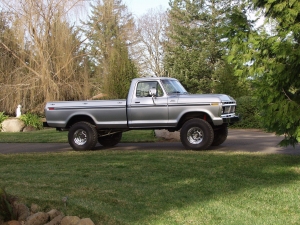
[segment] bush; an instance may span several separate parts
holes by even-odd
[[[237,98],[236,101],[237,101],[237,105],[236,114],[239,114],[241,120],[230,127],[234,128],[251,128],[260,129],[262,128],[260,112],[257,102],[255,98],[250,96],[242,96],[244,97]]]
[[[15,220],[15,216],[13,210],[13,206],[12,206],[15,201],[16,201],[16,197],[15,197],[11,195],[7,194],[4,188],[0,188],[0,223],[2,218],[3,221]]]
[[[2,127],[1,123],[4,121],[4,120],[8,118],[8,116],[3,113],[5,112],[0,112],[0,131]]]
[[[27,113],[22,115],[21,114],[20,120],[22,120],[25,124],[27,126],[31,126],[39,130],[43,128],[43,125],[40,117],[37,115],[29,113]]]
[[[6,119],[9,117],[3,113],[5,112],[0,112],[0,124]]]

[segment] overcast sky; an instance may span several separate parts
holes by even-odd
[[[169,0],[123,0],[123,1],[128,7],[128,8],[133,15],[135,16],[139,16],[145,14],[149,9],[154,8],[158,8],[160,5],[163,9],[167,9],[169,5],[168,4]]]

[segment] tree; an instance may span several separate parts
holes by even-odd
[[[251,91],[252,87],[251,80],[244,79],[234,75],[234,67],[228,63],[224,63],[226,64],[219,69],[220,70],[215,71],[215,73],[219,78],[217,82],[215,82],[214,87],[216,93],[223,93],[229,95],[235,99],[236,99],[243,96],[252,96]]]
[[[165,30],[167,25],[167,13],[161,7],[156,9],[151,9],[145,14],[138,18],[136,28],[136,32],[138,36],[137,41],[132,47],[133,51],[132,51],[135,56],[136,61],[140,72],[142,76],[164,76],[164,70],[163,61],[164,53],[163,44],[166,40],[165,34]]]
[[[103,87],[104,93],[108,94],[110,98],[126,98],[128,93],[131,82],[132,79],[136,77],[137,73],[137,70],[133,61],[129,59],[127,46],[121,42],[115,42],[115,47],[113,48],[109,59],[110,61],[108,70],[109,78],[104,81],[104,89]],[[129,60],[123,60],[127,58]]]
[[[21,103],[25,111],[39,112],[43,112],[46,101],[55,100],[64,100],[85,99],[89,96],[88,85],[88,76],[87,71],[83,68],[85,54],[81,48],[81,42],[77,29],[68,22],[67,14],[83,0],[68,0],[64,1],[56,0],[45,1],[35,0],[17,0],[9,1],[3,0],[3,3],[12,16],[11,27],[15,32],[15,36],[18,42],[19,49],[12,48],[3,42],[1,44],[3,48],[17,60],[19,64],[14,69],[20,78],[12,81],[6,84],[10,88],[14,87],[19,96],[16,99],[19,105]],[[4,93],[9,93],[10,89],[6,89]],[[9,102],[9,97],[2,100]]]
[[[122,2],[122,0],[105,0],[101,1],[98,1],[96,5],[92,6],[92,15],[87,23],[88,27],[86,33],[89,39],[90,56],[95,65],[95,73],[94,78],[98,83],[98,88],[94,90],[95,94],[103,91],[107,98],[124,98],[127,96],[124,93],[128,91],[129,87],[128,83],[132,80],[131,79],[137,76],[137,71],[128,55],[128,49],[127,44],[130,34],[133,30],[134,25],[132,16],[128,11],[126,6]]]
[[[263,111],[263,123],[267,130],[274,132],[279,135],[285,134],[285,139],[279,144],[284,145],[294,145],[299,142],[300,132],[300,119],[299,115],[300,95],[300,37],[300,1],[289,1],[277,0],[273,1],[265,0],[253,0],[254,7],[263,9],[264,14],[269,19],[275,20],[275,29],[270,33],[265,31],[253,32],[249,34],[246,42],[240,44],[237,49],[243,50],[243,53],[232,56],[238,63],[240,70],[252,77],[256,84],[256,94],[260,100],[260,104]],[[245,59],[241,62],[239,58]]]
[[[210,93],[215,92],[215,86],[219,83],[221,74],[225,74],[218,72],[228,67],[227,63],[223,58],[226,53],[222,32],[227,20],[227,16],[231,11],[235,3],[232,1],[221,1],[219,0],[207,1],[174,0],[170,2],[171,9],[169,12],[169,25],[167,35],[169,39],[166,45],[166,49],[165,66],[167,71],[167,75],[171,75],[178,78],[186,87],[190,92],[197,93]],[[228,72],[231,70],[223,70]]]
[[[1,87],[0,98],[0,112],[6,111],[6,113],[11,113],[15,111],[17,105],[20,104],[20,92],[17,90],[23,87],[21,86],[26,84],[22,83],[22,73],[25,72],[23,67],[20,63],[18,59],[9,51],[6,49],[12,49],[16,52],[20,51],[16,34],[9,21],[12,19],[9,13],[2,10],[0,13],[0,53],[1,57],[0,66],[0,83]]]

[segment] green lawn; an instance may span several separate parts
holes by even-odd
[[[0,155],[0,186],[4,186],[9,194],[17,195],[25,204],[37,203],[45,210],[55,208],[61,210],[67,215],[76,215],[82,218],[89,217],[97,224],[192,224],[226,224],[231,225],[252,224],[300,224],[300,156],[255,154],[251,153],[236,153],[184,151],[165,151],[158,149],[151,151],[114,151],[108,150],[88,152],[76,152]],[[68,204],[66,209],[61,200],[62,196],[69,196]]]
[[[45,129],[41,130],[32,132],[28,132],[10,133],[0,132],[0,143],[50,143],[48,142],[55,143],[66,143],[68,142],[67,137],[68,133],[67,131],[63,132],[56,131],[55,129]],[[154,131],[152,130],[134,130],[132,131],[124,132],[123,135],[121,142],[148,142],[159,141],[159,139],[154,136]]]

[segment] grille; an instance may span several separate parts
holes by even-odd
[[[235,110],[236,106],[234,105],[230,106],[223,106],[223,114],[235,113]]]
[[[234,101],[231,101],[227,102],[222,102],[223,105],[235,104],[234,105],[237,103]]]

